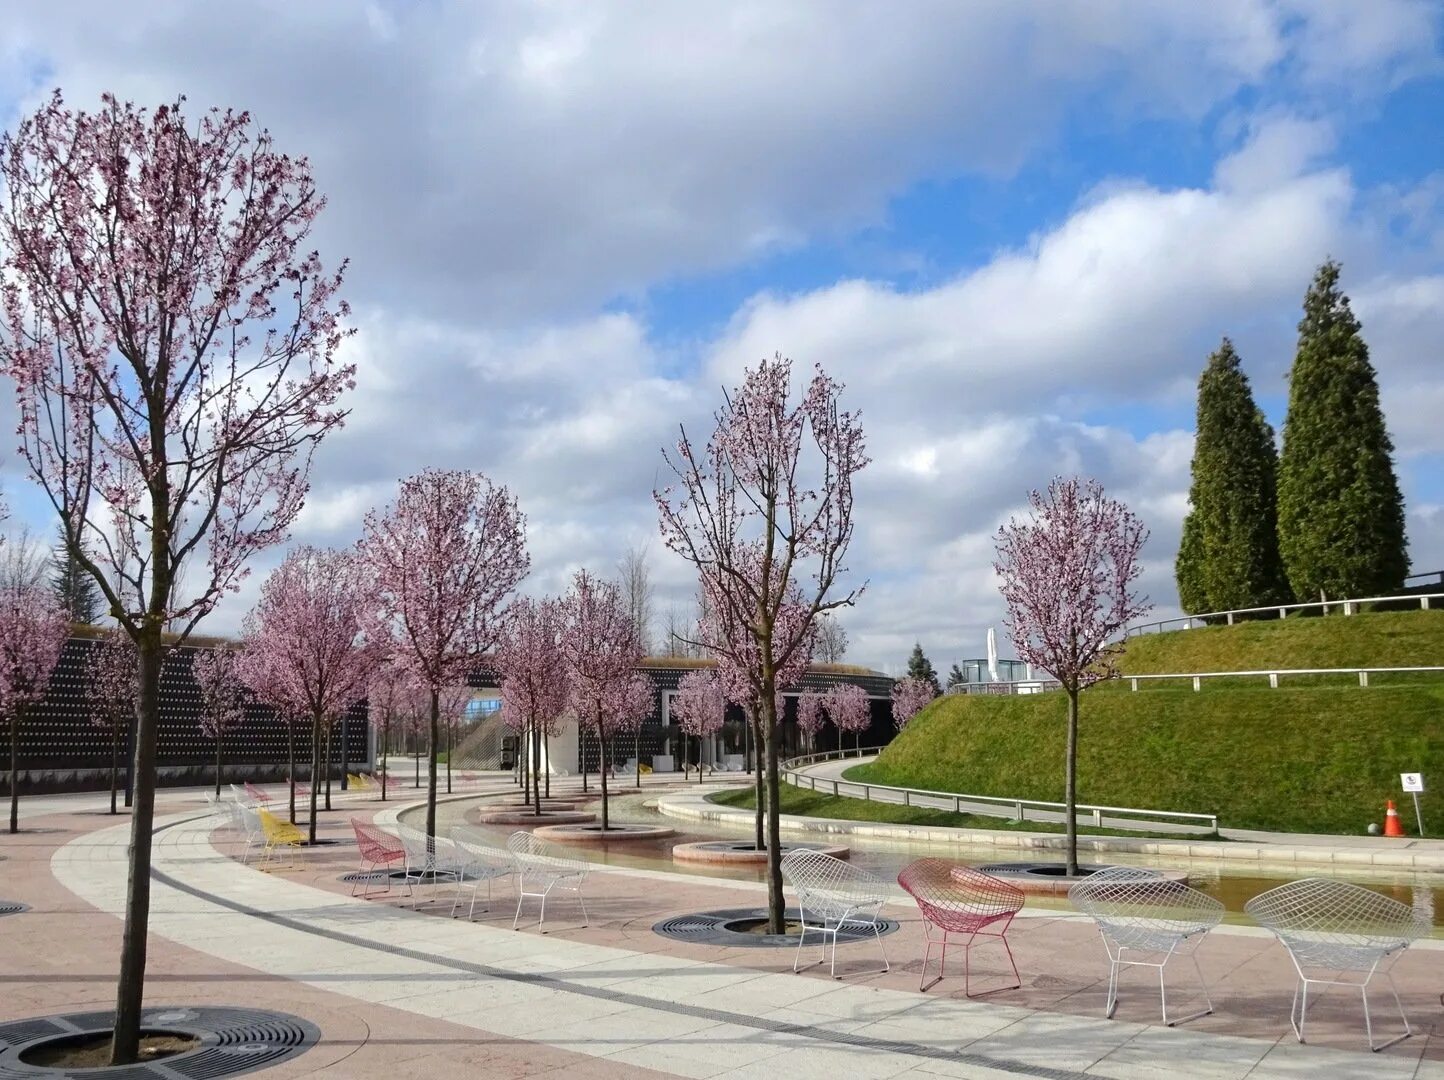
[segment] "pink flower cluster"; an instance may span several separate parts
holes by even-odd
[[[898,730],[902,730],[915,715],[936,697],[933,687],[927,680],[909,676],[898,680],[894,683],[891,694],[893,721]]]

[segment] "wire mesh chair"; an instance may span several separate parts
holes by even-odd
[[[414,883],[431,884],[454,880],[459,872],[460,858],[455,845],[448,838],[428,835],[425,831],[397,822],[396,830],[405,854],[406,880],[409,886]]]
[[[389,892],[391,885],[389,867],[394,863],[406,864],[406,850],[399,838],[364,820],[353,817],[350,821],[360,857],[360,878],[354,882],[351,895],[355,896],[358,884],[362,887],[362,899],[368,898],[371,894],[370,886],[377,872],[381,873],[385,882],[384,891]],[[408,872],[405,879],[409,895],[414,895],[414,887]]]
[[[935,858],[922,858],[911,863],[898,874],[898,883],[917,903],[922,919],[927,944],[918,988],[924,992],[944,977],[947,950],[953,935],[964,935],[965,995],[970,997],[970,953],[978,937],[999,940],[1005,949],[1016,980],[1013,986],[996,989],[1018,989],[1022,981],[1006,937],[1007,929],[1025,901],[1025,893],[1009,883],[970,867]],[[930,982],[926,979],[933,945],[942,945],[938,975]]]
[[[246,803],[238,802],[232,804],[233,822],[238,831],[244,835],[246,844],[241,860],[244,865],[248,864],[249,856],[255,843],[263,837],[263,828],[258,809]]]
[[[1157,872],[1131,867],[1111,867],[1090,875],[1070,888],[1068,898],[1074,908],[1096,920],[1110,963],[1106,1017],[1113,1018],[1119,999],[1118,981],[1122,966],[1154,967],[1158,972],[1163,1021],[1170,1027],[1214,1012],[1208,987],[1197,961],[1196,950],[1208,931],[1221,922],[1225,908],[1220,901],[1177,881],[1160,876]],[[1188,1015],[1169,1018],[1164,968],[1175,956],[1187,956],[1192,963],[1202,989],[1205,1007]]]
[[[884,973],[891,969],[881,935],[880,914],[886,899],[886,888],[880,879],[839,859],[811,849],[797,849],[784,856],[781,865],[782,877],[798,894],[802,928],[794,963],[794,972],[799,971],[802,949],[809,933],[821,935],[823,954],[816,963],[827,960],[827,937],[832,937],[830,973],[836,979],[837,936],[846,924],[871,926],[885,965],[876,973]]]
[[[590,869],[586,860],[566,855],[560,848],[525,831],[516,831],[509,836],[507,846],[512,858],[519,899],[512,929],[517,929],[524,901],[528,896],[541,898],[538,928],[543,927],[547,897],[555,890],[574,892],[581,907],[584,927],[590,923],[582,894],[582,886]]]
[[[450,837],[456,848],[459,864],[451,914],[454,918],[461,899],[462,890],[469,884],[471,891],[471,899],[467,918],[472,919],[480,885],[484,881],[487,887],[487,905],[483,912],[490,910],[492,881],[505,877],[511,877],[514,872],[514,861],[510,852],[498,849],[490,844],[486,834],[466,826],[454,826],[450,831]]]
[[[1369,1049],[1376,1052],[1409,1037],[1412,1032],[1390,970],[1411,943],[1429,932],[1412,908],[1370,889],[1335,880],[1312,878],[1291,882],[1255,896],[1245,904],[1245,911],[1260,925],[1272,931],[1287,950],[1299,978],[1290,1010],[1290,1023],[1300,1044],[1305,1041],[1304,1029],[1310,984],[1350,987],[1361,994]],[[1375,1045],[1367,989],[1376,974],[1384,977],[1404,1025],[1404,1033]]]

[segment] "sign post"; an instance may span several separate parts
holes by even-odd
[[[1419,796],[1424,790],[1423,778],[1421,773],[1401,773],[1401,784],[1404,791],[1411,794],[1414,802],[1420,837],[1424,837],[1424,830],[1419,800]]]

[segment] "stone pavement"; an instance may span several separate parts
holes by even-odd
[[[1444,1051],[1436,1037],[1443,952],[1427,948],[1403,957],[1397,973],[1418,1035],[1379,1055],[1363,1053],[1357,1002],[1327,996],[1312,1015],[1321,1045],[1299,1046],[1287,1031],[1288,964],[1270,940],[1232,927],[1210,939],[1203,957],[1220,1013],[1179,1030],[1157,1027],[1157,998],[1140,972],[1127,981],[1119,1021],[1102,1021],[1101,949],[1088,925],[1050,913],[1021,921],[1010,934],[1026,986],[987,1003],[963,1000],[953,978],[925,996],[915,991],[921,936],[916,918],[901,904],[889,911],[904,927],[886,941],[895,969],[885,977],[859,974],[877,963],[872,944],[843,947],[837,982],[816,971],[792,975],[790,951],[726,950],[669,942],[650,933],[650,924],[669,913],[758,903],[758,886],[637,869],[597,868],[586,886],[593,924],[583,929],[565,900],[549,912],[548,934],[510,931],[512,906],[505,898],[473,923],[444,917],[451,903],[427,903],[428,889],[375,902],[351,898],[338,876],[354,866],[354,847],[299,852],[288,867],[269,874],[237,863],[235,838],[200,817],[198,796],[166,793],[156,840],[150,1002],[265,1005],[307,1017],[323,1029],[323,1043],[266,1076],[405,1077],[462,1069],[477,1076],[1014,1077],[1022,1076],[1397,1077],[1444,1080]],[[33,911],[0,920],[4,1018],[110,1004],[124,882],[126,830],[78,799],[36,800],[25,833],[0,847],[0,896],[32,903]],[[388,819],[396,814],[373,799],[350,797],[321,822],[328,837],[344,836],[347,811]],[[981,987],[1000,970],[981,953],[975,973]]]

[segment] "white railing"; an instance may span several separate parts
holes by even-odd
[[[945,694],[982,695],[1005,695],[1038,693],[1060,689],[1062,685],[1056,680],[1047,678],[1039,679],[1035,678],[1030,680],[1002,680],[994,682],[965,682],[946,687]]]
[[[1278,688],[1281,676],[1356,676],[1361,687],[1369,687],[1371,675],[1398,673],[1444,673],[1444,666],[1411,666],[1407,667],[1361,667],[1318,669],[1285,669],[1168,674],[1129,675],[1119,677],[1129,682],[1131,690],[1138,691],[1140,681],[1191,680],[1194,691],[1200,691],[1203,680],[1226,678],[1267,678],[1271,688]]]
[[[1065,803],[1010,797],[985,796],[874,784],[853,780],[816,777],[798,770],[821,761],[877,755],[881,748],[862,748],[811,754],[782,762],[781,778],[795,786],[838,796],[859,797],[865,801],[896,802],[900,800],[876,798],[879,793],[899,794],[902,805],[951,810],[956,813],[975,813],[1026,821],[1029,810],[1044,812],[1048,817],[1034,816],[1034,821],[1063,821],[1067,808]],[[1079,824],[1141,829],[1160,823],[1175,823],[1218,831],[1218,815],[1210,814],[1076,804],[1075,809]],[[1010,813],[989,814],[989,810],[980,807],[1007,809]],[[1104,815],[1109,815],[1113,820],[1105,822]]]
[[[1240,616],[1276,616],[1283,620],[1290,612],[1320,609],[1327,615],[1331,609],[1340,610],[1344,616],[1354,615],[1362,605],[1385,603],[1417,603],[1422,610],[1431,609],[1431,600],[1444,600],[1444,592],[1435,592],[1387,596],[1344,599],[1339,600],[1266,606],[1187,615],[1135,625],[1125,630],[1125,638],[1151,632],[1161,632],[1178,623],[1182,629],[1193,629],[1195,623],[1205,623],[1209,620],[1221,620],[1228,625],[1233,625]]]

